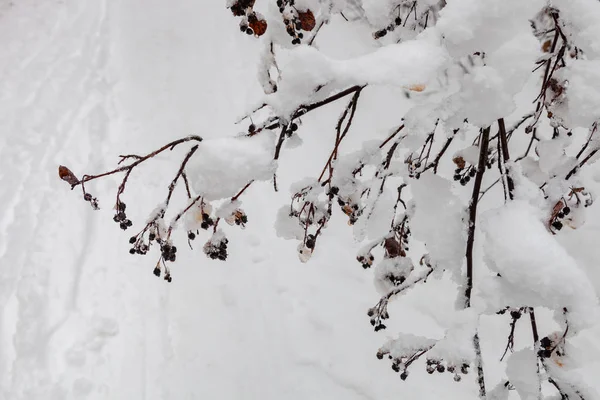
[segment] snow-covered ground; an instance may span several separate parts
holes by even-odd
[[[455,384],[449,376],[416,374],[404,382],[374,355],[386,337],[400,327],[415,334],[444,332],[428,315],[428,310],[454,306],[450,301],[432,299],[430,304],[419,304],[419,293],[406,296],[401,304],[393,304],[394,319],[388,332],[373,333],[365,311],[378,300],[371,272],[365,272],[356,261],[351,229],[330,227],[311,263],[301,264],[296,257],[296,244],[276,237],[273,227],[278,208],[289,200],[287,186],[293,181],[319,172],[334,137],[315,128],[321,124],[334,125],[342,105],[333,105],[305,123],[305,148],[291,151],[279,174],[283,189],[274,194],[269,183],[254,184],[242,200],[250,221],[246,230],[230,234],[230,257],[226,263],[207,260],[199,248],[180,251],[170,285],[152,275],[153,259],[128,255],[127,237],[111,220],[110,204],[118,178],[93,183],[88,189],[99,198],[102,210],[94,212],[57,178],[57,165],[66,164],[77,173],[96,173],[117,164],[117,154],[149,151],[168,141],[193,133],[209,138],[234,135],[241,128],[232,123],[257,101],[261,89],[256,78],[257,41],[240,34],[222,1],[100,0],[0,0],[0,400],[74,399],[149,400],[160,399],[333,399],[356,400],[466,398],[476,393],[474,379]],[[141,221],[156,205],[178,165],[164,155],[150,162],[144,175],[134,173],[124,198],[133,221]],[[366,104],[362,123],[357,115],[356,128],[375,127],[379,135],[396,122]],[[484,351],[500,356],[503,349],[492,348],[487,338],[507,336],[507,321],[490,321],[481,332]],[[340,58],[354,50],[335,45],[329,53]],[[587,251],[581,261],[591,266],[599,258]],[[489,370],[490,381],[499,381],[503,370]],[[579,232],[563,240],[592,240]],[[452,289],[440,284],[439,291]]]

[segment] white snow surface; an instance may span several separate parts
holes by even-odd
[[[464,399],[477,398],[473,371],[458,384],[445,374],[428,376],[420,360],[412,366],[406,383],[374,354],[390,335],[404,340],[396,345],[412,347],[414,338],[439,337],[434,354],[459,360],[472,358],[468,340],[477,318],[472,311],[450,313],[456,291],[455,284],[433,278],[390,303],[390,327],[374,334],[365,312],[379,300],[371,271],[364,271],[355,260],[358,247],[346,217],[335,211],[310,262],[302,265],[296,256],[296,242],[280,238],[302,236],[299,225],[274,224],[289,211],[289,184],[303,177],[318,176],[335,137],[333,129],[345,104],[333,103],[304,119],[298,134],[304,143],[297,149],[286,148],[277,168],[280,192],[272,193],[271,164],[274,138],[262,133],[252,141],[234,138],[248,126],[233,122],[265,97],[257,77],[261,44],[254,38],[241,34],[224,1],[100,0],[0,0],[0,297],[0,400],[108,400],[253,399],[319,400]],[[213,210],[222,216],[241,204],[226,200],[251,179],[257,179],[240,200],[249,220],[245,230],[220,225],[230,243],[227,263],[208,260],[201,251],[212,232],[200,231],[191,250],[180,244],[171,285],[152,275],[156,253],[141,257],[128,255],[130,231],[122,232],[112,221],[114,197],[122,175],[90,182],[85,187],[100,200],[101,211],[94,211],[56,175],[56,166],[64,163],[78,175],[114,169],[121,154],[145,154],[168,142],[194,133],[204,138],[191,166],[203,169],[191,184],[213,201]],[[435,35],[423,35],[420,46],[407,43],[376,51],[367,23],[357,29],[338,16],[323,28],[316,42],[324,57],[303,46],[277,54],[284,74],[279,98],[265,96],[280,112],[288,112],[298,103],[314,99],[314,84],[327,84],[318,95],[324,97],[351,84],[376,83],[363,91],[353,126],[341,149],[339,164],[380,155],[377,146],[399,122],[407,103],[397,86],[429,85],[448,64],[448,56]],[[485,251],[493,261],[487,266],[503,273],[501,294],[521,305],[514,291],[546,277],[514,266],[532,262],[536,270],[549,271],[548,290],[536,298],[541,305],[569,305],[576,328],[583,325],[584,300],[595,304],[595,292],[582,281],[585,272],[600,291],[597,206],[586,212],[587,223],[554,239],[525,205],[513,210],[495,210],[482,220],[484,234],[503,228],[511,247],[493,241]],[[446,210],[438,215],[417,210],[412,219],[413,236],[426,243],[432,259],[458,273],[464,258],[465,234],[463,193],[454,194],[444,181],[423,173],[411,194],[429,209]],[[488,50],[498,78],[493,89],[502,88],[502,106],[508,109],[510,94],[519,90],[527,58],[514,60],[521,37],[526,45],[524,22],[530,15],[526,2],[510,1],[518,16],[506,27],[496,25],[494,6],[485,12],[472,1],[451,0],[448,5],[472,7],[487,14],[478,27],[448,23],[455,29],[469,29],[475,39],[486,26],[515,34],[508,47]],[[123,198],[136,233],[161,201],[189,146],[182,145],[157,157],[130,176]],[[597,47],[596,1],[556,1],[573,22],[570,32],[579,38],[592,63]],[[507,325],[482,317],[481,338],[489,388],[504,379],[504,365],[497,366],[498,343],[505,343]],[[179,185],[170,204],[179,211],[189,202]],[[597,382],[598,363],[584,370],[586,382]],[[487,239],[477,230],[476,262]],[[372,17],[384,2],[364,1]],[[524,218],[515,227],[505,225],[513,212]],[[517,345],[530,345],[530,331],[518,336]],[[557,329],[540,318],[540,334]],[[597,330],[590,333],[584,350],[596,344]],[[350,177],[335,175],[343,191]],[[357,150],[367,136],[373,140],[368,149]],[[476,281],[480,286],[486,274],[478,266]],[[176,230],[173,241],[184,243],[184,233]],[[220,185],[225,178],[235,180],[237,187]],[[160,222],[164,229],[174,214],[168,213]],[[441,310],[446,314],[442,324],[433,316]],[[458,7],[455,18],[471,10]],[[595,77],[588,68],[580,77]],[[466,54],[471,47],[451,49]],[[532,242],[525,233],[541,235]],[[476,285],[477,297],[486,290]]]
[[[209,139],[201,142],[198,149],[190,160],[187,168],[191,186],[197,194],[201,195],[208,201],[217,200],[234,196],[247,184],[252,181],[262,181],[271,179],[275,169],[275,164],[272,159],[275,149],[275,140],[274,135],[267,133],[250,137],[232,137]]]
[[[486,212],[482,217],[481,228],[483,233],[485,258],[488,265],[492,270],[499,273],[501,277],[495,278],[499,290],[487,290],[486,295],[496,307],[498,301],[517,307],[525,305],[547,307],[558,311],[564,307],[568,310],[568,318],[575,331],[595,324],[599,315],[597,295],[589,280],[577,263],[553,236],[543,224],[539,210],[526,201],[516,200],[497,209]]]

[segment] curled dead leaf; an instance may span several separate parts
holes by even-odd
[[[267,28],[267,24],[266,20],[262,19],[256,19],[256,18],[252,21],[251,22],[249,18],[249,26],[257,37],[261,36],[266,32]]]
[[[465,168],[466,164],[465,160],[460,156],[458,156],[453,158],[453,162],[455,163],[458,168],[463,169]]]
[[[551,42],[552,41],[548,40],[544,42],[542,46],[542,51],[546,53],[550,51],[551,46]]]
[[[60,165],[58,169],[59,178],[67,182],[72,186],[79,184],[79,180],[70,169],[65,166]]]
[[[314,15],[311,10],[307,10],[303,12],[298,11],[298,17],[300,21],[300,29],[304,30],[305,31],[311,31],[315,28],[316,24],[316,21]]]
[[[423,84],[415,84],[408,87],[408,90],[416,92],[421,92],[425,90],[426,86]]]
[[[255,0],[237,0],[230,8],[234,16],[244,16],[246,15],[246,11],[248,8],[252,8],[254,6]]]

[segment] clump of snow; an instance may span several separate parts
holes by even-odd
[[[588,128],[596,121],[600,118],[600,60],[573,60],[568,66],[558,71],[557,76],[561,79],[567,81],[566,88],[566,101],[553,109],[555,113],[565,124],[571,128],[582,127]]]
[[[420,179],[415,181],[412,186],[415,208],[415,212],[411,220],[411,230],[415,239],[424,242],[433,262],[445,269],[452,270],[457,278],[463,262],[466,243],[466,236],[465,225],[463,221],[465,210],[457,196],[452,193],[450,181],[433,174],[429,171],[421,175]]]
[[[509,39],[522,32],[531,33],[529,21],[543,6],[544,2],[540,0],[523,1],[519,0],[491,0],[483,2],[476,0],[465,0],[461,1],[451,1],[440,12],[440,18],[436,26],[443,36],[450,53],[454,57],[466,56],[478,52],[491,53],[505,43]]]
[[[237,200],[233,201],[226,201],[217,208],[215,214],[216,217],[225,219],[232,215],[235,211],[241,207],[241,201]]]
[[[259,181],[271,179],[277,165],[273,162],[274,146],[274,137],[266,132],[262,132],[252,137],[229,137],[214,139],[208,139],[199,144],[199,148],[189,161],[187,169],[191,186],[196,193],[203,196],[205,200],[209,201],[232,197],[249,182],[253,180]]]
[[[394,358],[401,358],[405,356],[433,346],[436,342],[434,339],[404,333],[400,333],[395,339],[390,339],[384,343],[379,352],[384,354],[388,354]]]
[[[572,36],[575,44],[583,50],[587,54],[590,59],[600,57],[600,43],[598,39],[600,36],[600,26],[597,21],[600,21],[600,3],[593,0],[552,0],[552,6],[557,7],[560,11],[561,20],[567,21],[567,29]]]
[[[428,358],[446,361],[450,365],[458,366],[464,363],[469,364],[475,359],[474,343],[473,339],[476,333],[478,318],[477,312],[474,309],[470,308],[464,310],[456,311],[451,325],[447,330],[443,339],[439,340],[433,348],[428,352]]]
[[[275,229],[277,236],[286,239],[301,239],[304,235],[304,231],[298,222],[297,218],[290,217],[290,205],[283,205],[277,213],[275,224]]]
[[[415,40],[386,46],[366,55],[346,60],[332,60],[313,47],[304,45],[298,46],[291,50],[283,50],[280,64],[281,76],[277,92],[266,97],[266,102],[281,116],[286,118],[301,105],[317,99],[316,88],[328,86],[318,92],[318,96],[326,96],[332,89],[357,85],[387,85],[403,87],[411,87],[415,85],[427,86],[446,65],[449,60],[444,48],[427,40]]]
[[[534,400],[539,398],[539,379],[537,369],[537,357],[533,350],[526,348],[511,354],[507,361],[506,372],[508,380],[514,387],[522,400]]]
[[[374,283],[377,290],[381,295],[385,295],[404,282],[414,268],[412,260],[408,257],[395,257],[381,260],[374,269]]]
[[[481,229],[483,233],[485,259],[489,268],[500,274],[501,278],[494,279],[497,291],[495,303],[513,306],[542,306],[557,310],[568,309],[572,326],[576,330],[589,326],[595,322],[598,310],[596,293],[584,272],[580,269],[576,262],[545,227],[542,221],[544,217],[539,209],[524,201],[517,200],[497,209],[486,212],[481,219]]]

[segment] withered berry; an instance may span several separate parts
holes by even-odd
[[[557,230],[561,230],[563,226],[563,224],[559,221],[555,221],[552,223],[552,227],[553,227]]]

